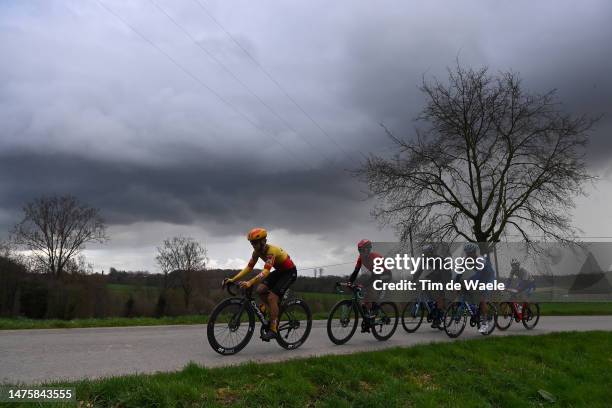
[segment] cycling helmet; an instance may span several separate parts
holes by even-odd
[[[464,246],[464,252],[467,253],[476,253],[478,250],[478,245],[475,243],[471,242],[467,242]]]
[[[421,247],[423,255],[424,254],[433,254],[434,252],[434,246],[430,244],[426,244]]]
[[[370,240],[366,239],[363,239],[359,241],[357,245],[358,250],[361,251],[365,249],[371,249],[372,247],[372,243]]]
[[[266,238],[267,237],[267,233],[266,229],[262,228],[254,228],[248,233],[247,238],[250,241],[254,241]]]

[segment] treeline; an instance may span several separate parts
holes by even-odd
[[[60,319],[147,316],[172,316],[189,314],[208,313],[223,296],[219,283],[230,271],[210,270],[192,273],[189,279],[189,301],[185,301],[184,278],[179,270],[168,275],[167,288],[162,287],[163,276],[141,272],[113,271],[107,275],[97,274],[65,274],[60,278],[51,275],[30,272],[24,265],[8,258],[0,257],[0,317],[25,317],[39,319]]]
[[[204,270],[191,273],[187,280],[182,271],[174,271],[165,278],[162,274],[152,274],[145,271],[123,271],[112,268],[108,274],[87,274],[81,273],[65,274],[60,278],[51,275],[31,272],[25,265],[15,260],[0,256],[0,317],[24,317],[38,319],[60,319],[153,316],[154,317],[210,313],[215,304],[228,295],[221,290],[220,284],[223,278],[234,275],[237,271],[233,270]],[[322,278],[300,277],[292,287],[293,291],[328,293],[333,291],[334,283],[342,278],[327,276]],[[313,300],[311,306],[314,311],[324,311],[329,302]],[[189,289],[185,292],[185,282],[189,282]]]

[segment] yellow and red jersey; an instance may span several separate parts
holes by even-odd
[[[240,271],[236,276],[232,278],[234,282],[252,271],[259,259],[263,260],[265,262],[263,270],[257,277],[260,280],[268,276],[272,268],[283,271],[295,268],[295,266],[289,255],[282,248],[270,244],[266,244],[263,254],[257,251],[253,251],[251,258],[247,266]]]

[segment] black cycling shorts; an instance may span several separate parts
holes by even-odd
[[[261,283],[265,285],[272,292],[280,297],[284,296],[287,289],[294,283],[297,278],[297,271],[295,267],[285,270],[280,270],[276,269],[270,272],[270,273]]]

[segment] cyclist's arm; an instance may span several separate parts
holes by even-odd
[[[356,279],[361,268],[362,263],[361,262],[361,257],[358,257],[358,259],[355,265],[354,271],[352,273],[349,278],[349,282],[352,284],[354,283]]]
[[[246,275],[252,271],[254,266],[256,265],[258,258],[254,251],[249,262],[246,267],[242,269],[239,273],[229,280],[232,282],[238,281],[239,280]]]
[[[251,279],[249,281],[249,286],[251,286],[257,283],[258,283],[264,279],[269,275],[271,270],[274,265],[275,259],[275,255],[271,254],[266,258],[266,262],[262,271],[257,275]]]

